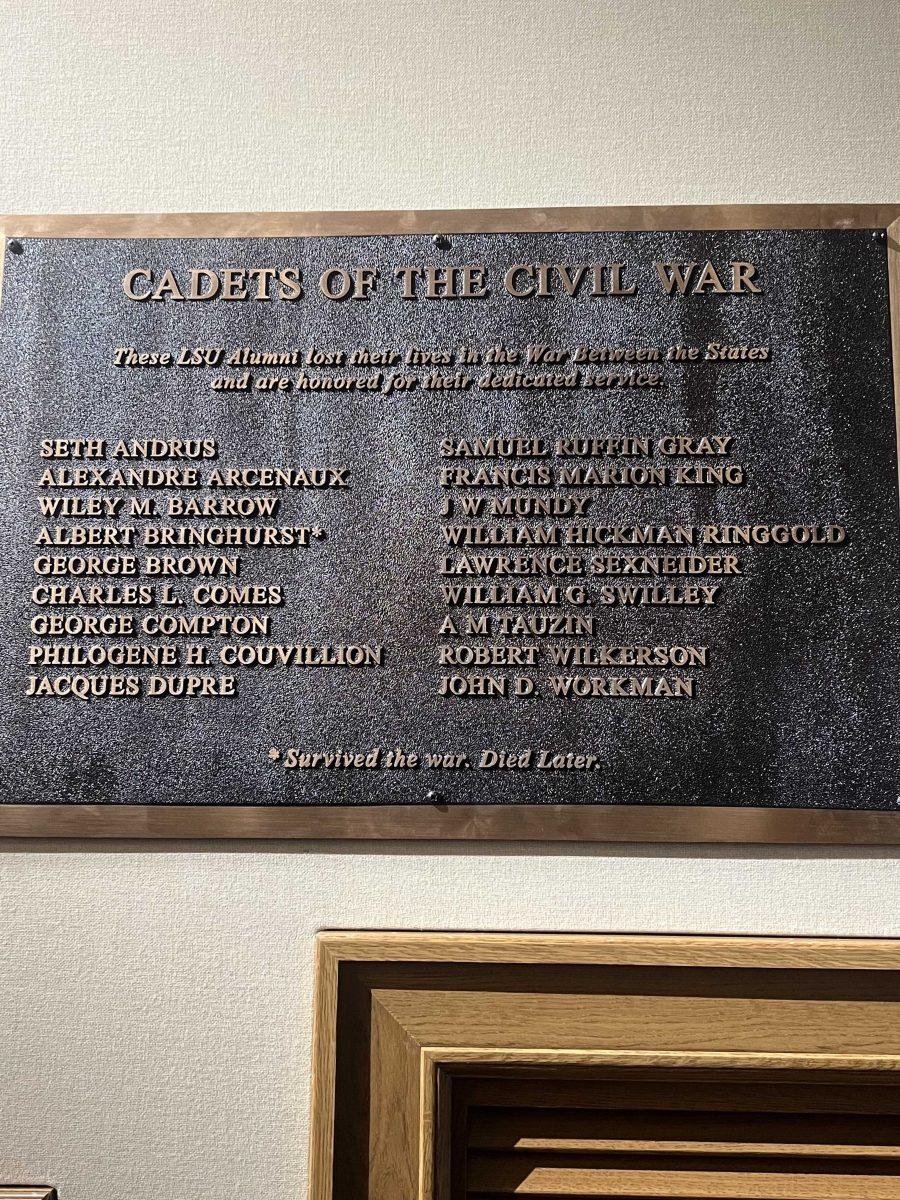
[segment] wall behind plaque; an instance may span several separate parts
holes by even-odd
[[[650,0],[484,0],[287,2],[70,0],[5,1],[0,94],[0,211],[156,211],[898,200],[900,6],[893,0]],[[651,848],[435,847],[21,844],[0,845],[0,1180],[55,1181],[64,1200],[130,1200],[299,1197],[304,1194],[313,934],[322,927],[614,930],[900,935],[897,911],[898,857],[893,851]]]

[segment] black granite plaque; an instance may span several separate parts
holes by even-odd
[[[898,802],[898,493],[886,241],[877,230],[221,239],[25,239],[7,248],[2,303],[2,671],[3,803],[226,804],[542,803],[892,809]]]

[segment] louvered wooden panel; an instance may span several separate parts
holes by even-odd
[[[453,1156],[465,1183],[454,1181],[454,1197],[476,1200],[503,1197],[644,1197],[723,1200],[900,1200],[900,1118],[896,1113],[896,1088],[858,1080],[854,1085],[791,1084],[787,1091],[774,1082],[745,1085],[734,1079],[731,1090],[718,1088],[721,1108],[703,1107],[711,1089],[704,1083],[680,1083],[663,1072],[654,1087],[652,1081],[620,1087],[609,1081],[471,1079],[459,1086],[455,1101],[466,1113],[456,1124],[466,1145]],[[553,1107],[553,1094],[566,1093],[570,1105],[580,1099],[585,1106]],[[656,1107],[631,1107],[652,1097]],[[537,1103],[543,1090],[544,1107]]]

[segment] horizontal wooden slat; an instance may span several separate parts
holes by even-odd
[[[528,1170],[505,1159],[496,1160],[484,1159],[471,1164],[468,1183],[470,1194],[489,1196],[651,1197],[707,1200],[900,1200],[900,1176],[861,1175],[684,1171],[627,1171],[584,1167],[536,1166]]]
[[[897,1116],[822,1115],[773,1113],[671,1112],[604,1112],[558,1109],[545,1111],[524,1108],[477,1109],[470,1110],[468,1144],[472,1150],[621,1153],[836,1157],[869,1157],[900,1158],[899,1131]]]
[[[839,1154],[832,1156],[782,1156],[765,1153],[757,1155],[707,1154],[673,1151],[571,1151],[564,1153],[555,1151],[518,1149],[509,1151],[472,1150],[467,1158],[473,1168],[479,1163],[502,1162],[520,1171],[526,1171],[533,1167],[562,1168],[588,1168],[600,1170],[621,1170],[639,1174],[644,1171],[663,1172],[698,1171],[709,1174],[741,1171],[750,1177],[764,1173],[856,1176],[873,1174],[900,1178],[900,1161],[896,1158],[868,1156],[856,1157]]]
[[[702,1110],[741,1113],[765,1111],[779,1113],[900,1115],[900,1088],[882,1083],[874,1076],[842,1084],[815,1081],[815,1085],[793,1082],[750,1082],[727,1078],[720,1083],[712,1080],[676,1085],[670,1073],[658,1073],[655,1081],[650,1077],[633,1083],[629,1079],[601,1080],[480,1077],[459,1080],[455,1085],[459,1095],[471,1105],[510,1105],[545,1110],[558,1107],[591,1109],[599,1112],[659,1110],[692,1113]]]
[[[520,1138],[516,1143],[513,1151],[567,1154],[591,1152],[609,1154],[636,1154],[777,1157],[900,1159],[900,1150],[895,1146],[843,1145],[788,1143],[741,1143],[708,1141],[700,1142],[682,1141],[658,1142],[622,1139],[618,1140],[563,1138],[555,1140],[539,1138]],[[473,1149],[492,1149],[482,1143],[474,1142]]]
[[[763,1154],[839,1157],[900,1157],[900,1127],[896,1116],[873,1116],[813,1114],[785,1114],[781,1112],[670,1112],[552,1110],[514,1108],[469,1110],[469,1146],[476,1150],[630,1153]]]

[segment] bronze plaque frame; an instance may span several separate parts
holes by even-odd
[[[900,845],[900,812],[842,810],[645,806],[497,805],[442,805],[331,807],[40,805],[0,805],[0,837],[87,838],[510,840],[514,841]],[[124,214],[0,216],[0,265],[8,237],[94,238],[275,237],[400,234],[785,229],[882,229],[887,235],[895,400],[900,396],[900,204],[657,206],[301,213]],[[898,445],[900,449],[900,407],[898,403]]]

